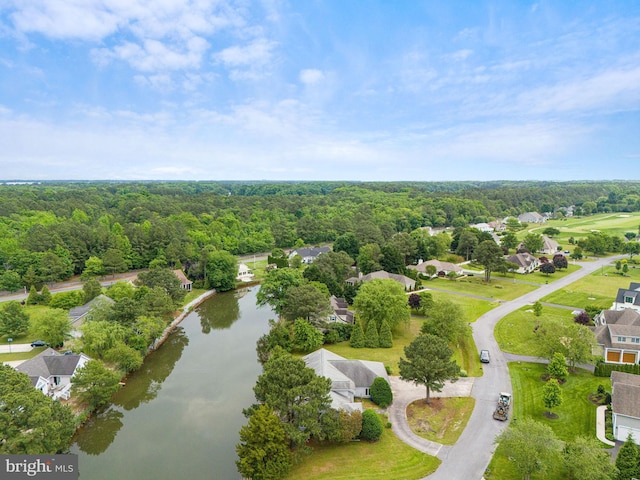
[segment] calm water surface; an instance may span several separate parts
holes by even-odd
[[[230,480],[240,478],[235,466],[235,446],[239,440],[238,431],[246,421],[241,411],[255,401],[252,389],[261,370],[255,351],[256,340],[269,330],[268,319],[275,317],[269,308],[256,308],[255,297],[258,287],[216,295],[197,308],[185,319],[162,347],[147,358],[142,368],[127,379],[126,385],[117,393],[111,406],[91,420],[77,435],[71,451],[79,455],[80,478],[84,480],[145,479],[203,479]]]

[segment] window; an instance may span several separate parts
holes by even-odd
[[[633,297],[627,296],[624,297],[624,302],[627,303],[633,303],[634,300]]]
[[[633,343],[640,344],[640,337],[631,337],[631,342]]]
[[[617,342],[626,342],[626,337],[622,336],[618,336],[617,338]]]
[[[365,394],[366,396],[370,396],[370,389],[368,388],[365,389]]]

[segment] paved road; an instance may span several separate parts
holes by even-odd
[[[509,423],[493,420],[492,414],[496,404],[497,396],[500,391],[512,392],[511,382],[507,365],[508,358],[500,349],[493,335],[494,327],[501,318],[510,313],[576,281],[581,278],[624,256],[618,256],[580,263],[581,269],[551,283],[542,285],[536,290],[514,300],[505,302],[482,316],[473,324],[473,336],[478,349],[487,349],[491,351],[491,363],[484,366],[484,375],[475,379],[471,395],[476,399],[476,405],[467,426],[455,446],[438,448],[436,454],[443,462],[436,472],[426,478],[430,480],[481,479],[490,461],[496,446],[494,442],[495,437],[507,427]],[[406,435],[402,432],[403,428],[394,426],[394,430],[402,440],[411,445],[420,440]],[[432,445],[423,444],[424,448],[437,449]],[[402,416],[396,415],[395,421],[402,421]]]

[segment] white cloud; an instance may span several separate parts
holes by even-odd
[[[317,83],[324,79],[325,75],[321,70],[315,69],[305,69],[301,71],[299,76],[302,83],[309,85]]]
[[[272,51],[275,47],[276,43],[263,38],[260,38],[247,45],[241,46],[233,46],[222,50],[214,55],[214,59],[229,67],[258,67],[263,66],[269,63],[272,57]]]

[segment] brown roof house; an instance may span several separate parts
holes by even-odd
[[[528,253],[517,253],[506,257],[506,261],[514,264],[518,267],[515,272],[519,273],[524,274],[533,272],[540,264],[538,258]]]
[[[179,270],[173,270],[174,275],[181,281],[181,288],[187,291],[191,291],[193,282],[188,279],[183,271],[178,269]]]
[[[617,441],[625,441],[630,433],[636,444],[640,444],[640,375],[631,374],[617,371],[611,372],[612,392],[612,412],[613,434]]]
[[[607,363],[615,363],[634,364],[639,363],[640,355],[640,313],[632,309],[618,310],[605,310],[595,317],[594,321],[596,325],[594,332],[599,350],[598,354],[602,355]]]
[[[354,285],[358,283],[362,283],[370,281],[374,279],[391,279],[401,283],[406,291],[410,291],[415,290],[415,285],[416,281],[410,278],[403,275],[389,273],[383,270],[379,270],[381,271],[372,272],[366,275],[360,273],[358,277],[352,277],[346,280],[347,283]]]
[[[37,356],[24,362],[16,367],[17,370],[26,374],[30,377],[32,385],[43,393],[56,399],[67,399],[70,397],[72,384],[71,379],[78,369],[84,366],[91,359],[84,354],[61,354],[50,348],[48,348]]]

